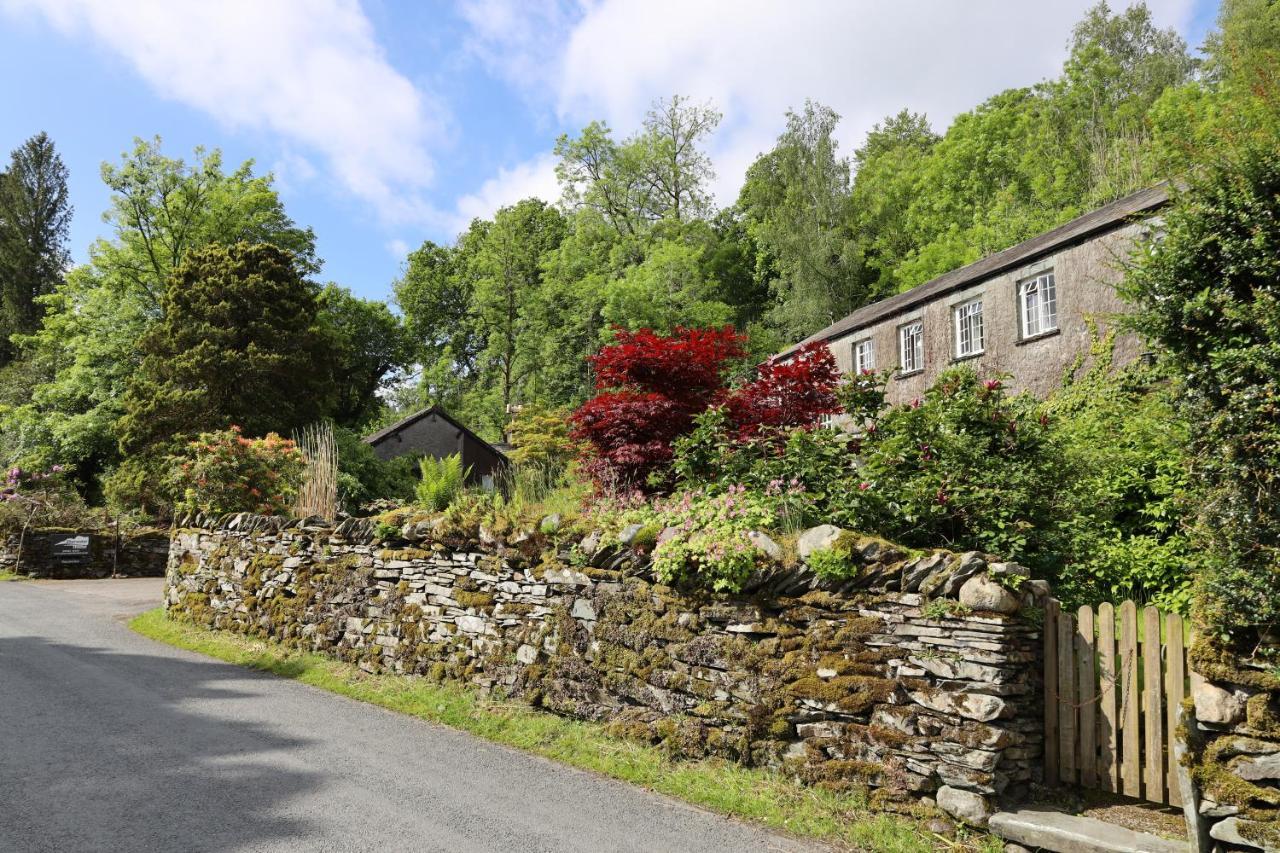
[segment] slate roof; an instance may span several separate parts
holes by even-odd
[[[1136,215],[1143,214],[1164,205],[1169,198],[1167,181],[1155,186],[1133,193],[1014,246],[947,273],[909,290],[865,306],[780,353],[779,357],[785,358],[807,343],[831,340],[931,301],[940,296],[1029,263],[1037,258],[1125,224]]]
[[[438,405],[432,405],[408,416],[393,424],[365,437],[363,441],[368,444],[375,445],[422,419],[434,414],[446,421],[474,440],[491,449],[501,457],[506,458],[505,454],[491,443],[480,437]]]

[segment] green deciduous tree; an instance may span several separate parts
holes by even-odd
[[[69,259],[67,240],[72,211],[69,201],[67,183],[68,173],[50,138],[43,132],[32,137],[12,152],[7,169],[0,173],[0,365],[14,357],[10,337],[15,334],[30,333],[38,327],[43,311],[39,298],[52,292],[61,280]]]
[[[331,356],[333,371],[335,402],[331,415],[339,426],[359,427],[373,421],[384,405],[378,396],[379,390],[395,379],[412,363],[414,356],[412,341],[402,322],[382,301],[358,299],[349,290],[331,283],[319,293],[320,320],[327,326],[334,346]]]
[[[769,314],[771,323],[793,340],[803,337],[868,301],[873,296],[864,289],[861,261],[850,213],[850,168],[848,160],[838,154],[834,133],[839,117],[833,110],[810,101],[801,112],[788,112],[786,128],[773,149],[760,157],[749,169],[738,203],[746,219],[751,234],[768,255],[778,276],[773,281],[774,305]]]
[[[537,348],[530,335],[535,332],[526,309],[541,298],[540,291],[543,279],[543,258],[560,245],[565,233],[565,219],[556,209],[537,199],[528,199],[498,211],[472,261],[475,274],[472,307],[477,316],[485,343],[480,359],[487,378],[485,416],[489,429],[499,433],[506,422],[508,407],[515,402],[526,377],[539,367],[534,358]]]
[[[141,363],[136,343],[162,315],[166,276],[193,250],[212,243],[263,242],[294,252],[299,266],[310,272],[317,264],[311,230],[298,228],[287,216],[269,176],[254,176],[250,161],[228,174],[222,169],[220,153],[198,150],[194,165],[162,155],[159,141],[140,141],[118,166],[103,165],[104,179],[113,192],[105,219],[113,227],[114,239],[97,241],[90,247],[88,264],[73,269],[53,292],[39,299],[44,311],[42,327],[19,340],[25,358],[34,360],[43,379],[32,389],[28,403],[0,415],[0,429],[21,428],[46,437],[41,451],[53,460],[73,467],[83,486],[90,488],[98,476],[120,459],[115,424],[123,413],[122,398],[126,385]]]
[[[252,161],[247,161],[230,174],[223,170],[221,151],[196,148],[193,164],[163,155],[159,137],[149,141],[138,139],[119,165],[103,164],[101,177],[112,192],[111,206],[103,217],[116,234],[112,241],[99,240],[91,250],[93,264],[102,271],[113,273],[124,286],[143,293],[158,312],[161,308],[170,272],[180,265],[189,251],[211,243],[269,243],[294,254],[298,268],[306,275],[319,271],[312,230],[297,227],[285,212],[270,175],[254,176]]]
[[[578,137],[560,136],[554,152],[559,159],[556,171],[569,209],[588,208],[595,211],[621,235],[638,237],[663,218],[683,223],[710,213],[709,183],[714,177],[710,160],[701,146],[721,121],[721,114],[708,104],[695,104],[680,95],[657,101],[646,115],[641,132],[619,144],[607,125],[600,121],[589,123]]]

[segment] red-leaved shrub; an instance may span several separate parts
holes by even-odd
[[[794,428],[815,426],[823,415],[837,414],[843,410],[837,398],[840,374],[831,350],[824,343],[816,342],[803,347],[788,361],[769,360],[758,368],[756,378],[734,390],[726,401],[727,413],[740,438],[754,438],[765,432],[777,432]]]
[[[599,485],[615,488],[650,490],[649,475],[671,463],[673,441],[690,430],[695,416],[723,399],[725,392],[725,372],[730,362],[745,356],[744,338],[728,326],[720,329],[676,329],[670,336],[643,329],[635,332],[614,329],[615,341],[592,358],[598,393],[573,414],[574,438],[587,443],[591,453],[586,467]]]

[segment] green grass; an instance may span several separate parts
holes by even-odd
[[[230,662],[290,678],[312,686],[468,732],[487,739],[666,794],[722,814],[753,821],[779,831],[855,849],[891,853],[921,853],[943,849],[958,851],[999,851],[1002,846],[990,837],[975,835],[947,841],[931,833],[919,822],[903,816],[869,811],[860,799],[802,786],[774,773],[714,760],[678,762],[668,759],[660,749],[607,734],[603,725],[561,718],[515,702],[503,702],[457,684],[435,684],[418,677],[367,674],[355,666],[315,654],[296,652],[277,643],[203,629],[167,619],[160,607],[130,621],[131,629],[152,639]]]
[[[8,570],[0,570],[0,582],[11,581],[16,581],[25,579],[25,576]]]

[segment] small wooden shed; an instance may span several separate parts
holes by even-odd
[[[441,459],[454,454],[461,454],[463,465],[470,468],[469,484],[492,487],[495,475],[509,464],[508,458],[492,445],[481,438],[438,406],[430,406],[364,438],[380,459],[387,460],[410,453]]]

